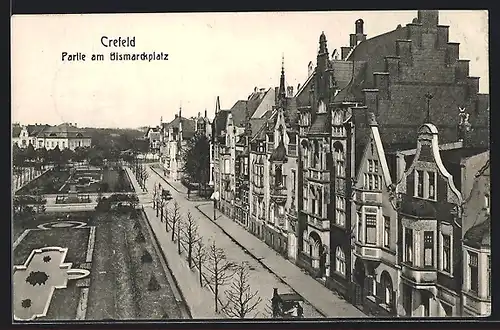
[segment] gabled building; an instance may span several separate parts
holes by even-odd
[[[158,127],[149,127],[146,131],[144,138],[149,141],[149,151],[153,153],[157,153],[160,152],[161,143],[162,139],[161,134],[161,126],[156,126]]]
[[[470,148],[463,141],[442,144],[438,144],[438,130],[433,124],[427,123],[420,128],[417,143],[417,148],[398,152],[396,166],[401,172],[404,168],[404,174],[395,187],[394,197],[399,219],[398,234],[401,243],[398,248],[401,252],[398,256],[401,267],[401,278],[398,298],[398,315],[411,316],[463,316],[462,288],[463,284],[462,239],[466,218],[463,207],[471,193],[471,179],[486,162],[489,152],[484,148]]]
[[[354,243],[353,250],[353,263],[354,303],[367,309],[370,314],[393,316],[397,315],[397,294],[400,276],[399,271],[400,267],[397,258],[398,252],[398,218],[396,210],[392,203],[392,196],[394,185],[383,144],[380,136],[378,124],[373,113],[368,121],[371,129],[368,143],[365,147],[360,162],[353,189],[353,218],[357,220],[352,224],[353,230]]]
[[[490,165],[489,156],[487,162],[476,174],[473,179],[473,183],[468,198],[465,200],[463,208],[463,256],[462,254],[463,272],[462,299],[463,303],[463,316],[489,316],[491,313],[491,297],[492,293],[491,288],[492,277],[491,272],[491,218],[490,211],[491,205],[490,192]]]
[[[182,117],[182,110],[180,107],[179,112],[171,122],[164,124],[162,122],[161,147],[161,160],[166,174],[170,179],[177,180],[181,180],[183,177],[183,153],[182,153],[188,142],[195,134],[196,124],[195,120]]]

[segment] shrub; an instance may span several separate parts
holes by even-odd
[[[156,278],[154,275],[151,275],[151,277],[147,287],[148,291],[158,291],[161,287]]]
[[[110,210],[111,209],[111,205],[109,201],[106,197],[102,197],[99,201],[95,209],[99,212],[106,212]]]
[[[133,228],[136,230],[140,230],[141,229],[141,225],[140,225],[139,221],[135,221],[134,224]]]
[[[151,254],[146,250],[145,249],[141,257],[141,261],[143,264],[146,263],[151,263],[153,260]]]

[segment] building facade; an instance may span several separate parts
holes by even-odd
[[[184,164],[183,157],[183,152],[189,140],[194,136],[196,124],[195,120],[182,117],[182,110],[180,107],[179,112],[171,122],[167,123],[162,123],[162,128],[160,153],[160,157],[166,176],[173,180],[181,180],[183,177],[183,168]]]
[[[60,149],[69,149],[74,150],[79,147],[90,147],[92,143],[90,134],[85,129],[79,128],[76,124],[68,123],[64,123],[56,126],[44,125],[25,125],[27,126],[14,125],[12,132],[12,141],[22,148],[32,145],[34,149],[45,148],[48,150],[58,147]]]

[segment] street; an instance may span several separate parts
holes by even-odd
[[[148,166],[149,177],[147,181],[148,192],[138,195],[145,208],[152,208],[151,204],[154,185],[159,183],[171,192],[173,200],[168,203],[171,209],[175,200],[179,204],[183,217],[190,211],[199,226],[199,232],[203,239],[204,244],[208,245],[211,241],[215,241],[217,246],[224,250],[228,259],[236,263],[247,262],[251,270],[249,280],[251,291],[258,291],[258,295],[263,299],[258,307],[259,317],[270,317],[269,310],[273,288],[277,288],[280,293],[296,292],[288,283],[288,278],[295,283],[304,281],[308,284],[300,289],[307,290],[311,287],[310,293],[298,292],[307,301],[304,305],[304,316],[309,318],[314,317],[360,317],[365,316],[362,312],[338,297],[313,279],[306,275],[297,267],[276,254],[272,249],[266,247],[268,251],[257,259],[248,252],[252,250],[252,244],[258,245],[262,252],[261,241],[249,234],[246,242],[238,242],[238,244],[216,224],[201,212],[197,207],[210,209],[206,201],[200,202],[188,201],[185,195],[178,192],[167,184],[167,182]],[[278,277],[267,269],[273,269],[273,265],[267,264],[265,268],[262,263],[266,263],[267,258],[270,263],[287,264],[293,267],[285,266],[289,272],[287,276]],[[217,211],[218,218],[217,222],[224,222],[226,217]],[[155,217],[148,217],[149,221],[159,223],[159,219]],[[245,230],[234,223],[232,224],[245,232]],[[167,235],[162,235],[164,239],[170,240]],[[220,299],[224,300],[223,289],[222,291]],[[241,246],[245,244],[250,244],[249,248]],[[213,213],[213,206],[210,207]]]

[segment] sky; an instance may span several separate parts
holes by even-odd
[[[217,95],[220,97],[221,108],[228,109],[238,100],[247,98],[254,88],[267,88],[278,86],[283,55],[287,84],[295,87],[307,79],[307,66],[310,61],[316,62],[319,36],[324,30],[330,53],[349,44],[349,34],[354,33],[354,23],[359,17],[364,20],[364,30],[368,38],[394,30],[398,24],[404,26],[418,15],[416,11],[319,12],[233,13],[187,13],[68,15],[31,15],[13,16],[11,37],[12,121],[23,124],[44,123],[55,125],[64,122],[76,123],[81,127],[115,127],[130,128],[158,125],[162,117],[164,122],[172,120],[181,107],[183,117],[195,116],[206,109],[209,117],[213,117]],[[489,93],[488,40],[488,11],[440,11],[439,24],[450,26],[450,41],[460,42],[460,59],[470,59],[470,75],[480,77],[480,93]],[[168,61],[110,61],[109,53],[117,51],[121,53],[168,52]],[[106,48],[100,43],[103,36],[110,38],[135,37],[135,47]],[[62,52],[86,54],[86,61],[62,61]],[[90,55],[104,54],[105,61],[90,61]]]

